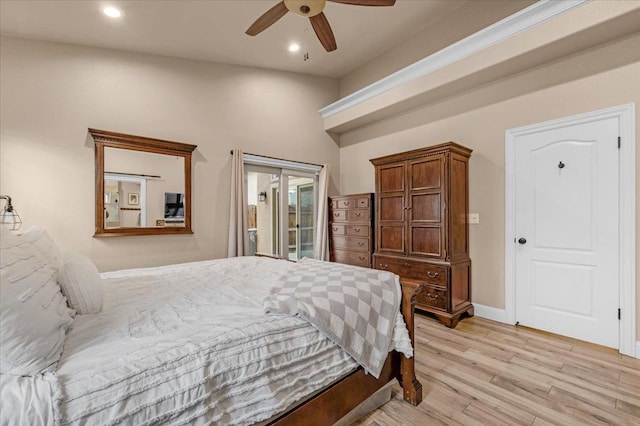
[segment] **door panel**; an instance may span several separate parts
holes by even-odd
[[[376,241],[377,246],[377,252],[404,253],[405,249],[404,230],[404,223],[396,223],[394,224],[386,224],[384,225],[380,224],[377,233],[378,233]]]
[[[443,155],[434,155],[415,161],[410,162],[409,165],[408,175],[410,176],[410,190],[437,189],[441,187],[441,183],[443,179],[442,172],[442,167]]]
[[[594,219],[596,188],[596,140],[589,141],[561,141],[533,150],[532,155],[535,188],[545,188],[544,192],[537,189],[534,193],[534,240],[536,247],[578,250],[591,250],[596,227]]]
[[[412,227],[410,255],[419,255],[433,257],[442,257],[442,233],[440,227]]]
[[[516,215],[516,243],[516,320],[524,325],[608,346],[618,348],[619,241],[618,226],[618,151],[617,147],[618,125],[617,117],[518,136],[515,141]]]
[[[412,222],[433,222],[440,223],[442,219],[441,216],[441,212],[442,206],[440,193],[428,193],[426,194],[412,194],[411,199],[411,206],[410,215]]]
[[[532,283],[534,284],[531,288],[531,297],[534,307],[543,310],[547,309],[552,311],[575,315],[582,315],[588,317],[593,316],[593,307],[594,267],[590,266],[551,262],[533,261],[531,267]]]
[[[404,163],[396,164],[380,167],[378,175],[378,192],[383,193],[383,192],[404,191],[405,187],[405,170]]]
[[[379,205],[378,209],[380,221],[403,221],[405,213],[404,204],[404,194],[398,194],[396,195],[379,196]]]

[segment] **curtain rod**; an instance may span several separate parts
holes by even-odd
[[[253,156],[266,158],[283,161],[293,161],[299,163],[306,164],[319,167],[323,167],[323,165],[313,163],[294,160],[289,160],[281,158],[268,156],[249,153],[244,152],[243,154],[251,155]],[[232,149],[229,154],[233,155],[234,151]]]

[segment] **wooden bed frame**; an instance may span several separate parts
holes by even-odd
[[[395,378],[402,384],[404,400],[417,407],[422,400],[422,387],[415,375],[415,365],[414,358],[407,358],[403,355],[394,351],[389,354],[385,363],[379,379],[365,373],[362,366],[352,373],[329,386],[313,397],[294,407],[269,423],[270,425],[285,426],[293,425],[318,426],[332,425],[385,385]],[[414,311],[416,294],[423,284],[418,281],[401,279],[402,293],[402,303],[401,308],[415,352],[414,329]]]

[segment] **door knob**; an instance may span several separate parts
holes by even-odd
[[[526,244],[527,240],[524,238],[519,238],[518,241],[518,243],[522,245]]]

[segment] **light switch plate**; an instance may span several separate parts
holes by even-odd
[[[479,224],[480,220],[479,215],[479,213],[472,213],[468,214],[468,223],[471,224]]]

